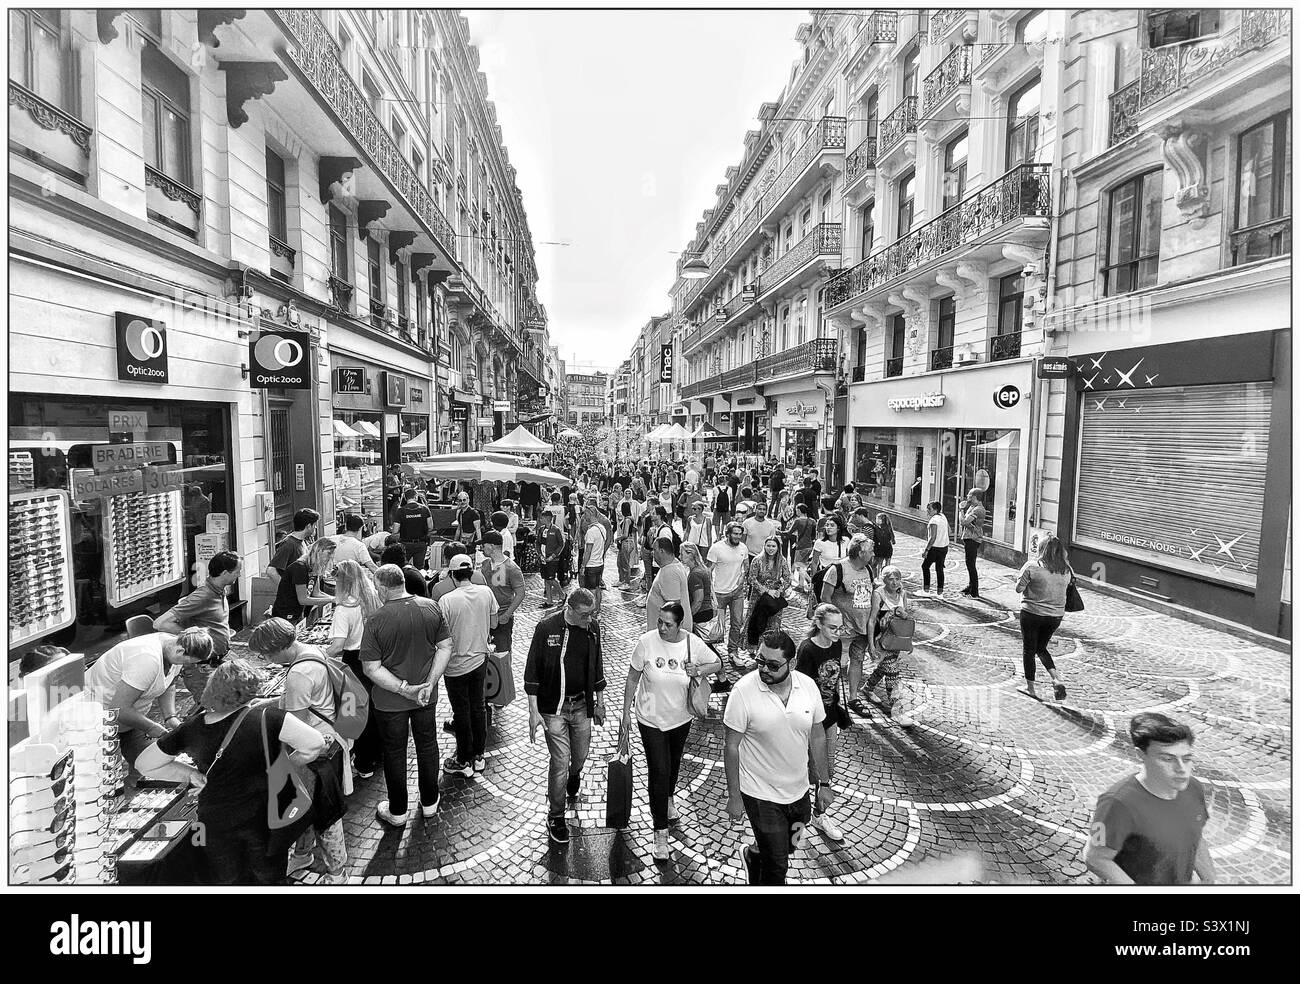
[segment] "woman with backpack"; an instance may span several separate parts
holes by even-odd
[[[911,628],[905,628],[904,624],[892,625],[895,619],[910,620],[911,616],[901,570],[890,564],[882,570],[880,586],[874,592],[867,624],[868,649],[876,660],[876,665],[862,688],[868,695],[883,679],[885,684],[885,699],[881,705],[886,715],[893,717],[900,673],[899,660],[901,652],[911,650]],[[901,713],[894,718],[901,727],[909,727],[914,723],[908,715]],[[894,640],[905,638],[907,649],[886,648],[886,644]]]
[[[289,759],[294,765],[306,767],[334,749],[334,740],[274,704],[254,705],[264,680],[261,673],[249,661],[232,656],[212,671],[199,701],[205,713],[195,715],[145,749],[137,761],[137,769],[150,778],[188,783],[199,791],[196,815],[204,835],[202,848],[213,883],[220,885],[279,885],[285,882],[289,845],[270,831],[267,818],[269,792],[263,733],[277,753],[282,743],[290,748]],[[193,765],[176,760],[184,753]]]
[[[255,626],[248,642],[251,651],[270,661],[287,667],[280,707],[335,740],[331,752],[316,762],[312,769],[317,779],[312,798],[312,825],[299,836],[289,860],[288,874],[313,866],[318,847],[325,867],[325,884],[341,884],[345,877],[347,856],[342,820],[346,808],[345,797],[353,792],[352,771],[344,766],[344,744],[333,724],[339,712],[337,683],[343,674],[337,663],[332,668],[320,649],[299,640],[292,625],[283,619],[269,618]]]
[[[646,508],[641,517],[638,532],[638,540],[641,557],[641,575],[640,588],[641,596],[637,602],[638,607],[644,607],[654,579],[653,544],[658,527],[657,518],[652,509]]]
[[[373,686],[363,669],[360,654],[364,623],[381,605],[371,575],[355,561],[341,561],[335,569],[336,587],[336,602],[331,623],[331,638],[326,650],[327,655],[341,659],[353,672],[369,694]],[[369,718],[362,733],[353,743],[351,749],[352,767],[359,778],[371,778],[382,761],[377,723]]]
[[[1023,665],[1026,681],[1026,694],[1036,698],[1035,685],[1036,659],[1041,659],[1053,682],[1055,700],[1065,700],[1066,690],[1062,676],[1056,668],[1047,648],[1048,643],[1061,623],[1066,609],[1066,594],[1073,577],[1066,550],[1057,536],[1048,536],[1040,543],[1037,557],[1021,567],[1014,589],[1022,596],[1019,618],[1022,634]]]

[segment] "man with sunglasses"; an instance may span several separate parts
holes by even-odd
[[[757,848],[742,844],[738,850],[741,872],[747,884],[784,885],[790,851],[802,846],[805,830],[811,819],[809,760],[817,777],[816,800],[819,811],[824,813],[833,801],[824,726],[825,711],[817,682],[794,670],[797,648],[789,635],[779,630],[763,635],[758,656],[758,672],[747,674],[733,685],[723,718],[726,729],[725,766],[728,789],[727,811],[734,822],[748,815]]]

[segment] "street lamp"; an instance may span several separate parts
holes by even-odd
[[[709,272],[709,267],[699,254],[693,254],[691,259],[687,260],[682,266],[681,275],[683,279],[696,280],[708,278]]]

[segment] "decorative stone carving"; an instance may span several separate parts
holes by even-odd
[[[961,260],[953,266],[940,269],[936,274],[936,280],[939,285],[952,290],[959,301],[967,301],[984,282],[986,275],[986,266],[975,261]]]
[[[244,107],[246,101],[272,94],[277,83],[288,79],[288,73],[276,62],[223,62],[220,66],[226,77],[226,94],[228,122],[232,128],[237,129],[249,120]]]
[[[197,20],[199,41],[206,45],[216,48],[220,48],[220,42],[215,35],[216,27],[229,24],[248,15],[246,9],[231,9],[199,8]]]
[[[1208,215],[1210,194],[1206,179],[1204,155],[1208,140],[1205,131],[1192,128],[1181,122],[1174,122],[1162,128],[1164,159],[1177,176],[1178,188],[1174,196],[1175,203],[1181,213],[1190,220],[1193,228],[1200,229]]]
[[[369,227],[371,223],[380,220],[387,214],[391,207],[389,202],[382,200],[363,200],[358,203],[357,213],[359,238],[364,240],[369,234]]]
[[[322,203],[328,203],[333,199],[332,186],[336,183],[342,184],[345,177],[363,165],[361,159],[353,157],[337,157],[328,156],[320,158],[318,169],[320,196]]]
[[[390,231],[388,238],[388,242],[390,262],[396,264],[399,260],[398,255],[400,251],[411,246],[419,234],[411,231]]]
[[[126,9],[100,9],[96,11],[97,32],[100,43],[107,45],[112,43],[120,35],[115,23],[118,17],[126,13]]]

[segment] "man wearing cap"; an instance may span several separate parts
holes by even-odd
[[[467,554],[456,556],[448,567],[456,587],[437,602],[450,634],[452,655],[445,672],[448,696],[453,712],[453,730],[456,736],[457,752],[443,762],[443,772],[468,777],[485,769],[486,717],[484,690],[489,634],[496,626],[499,607],[495,594],[488,586],[474,582],[475,573],[473,558]],[[500,551],[500,537],[496,536],[495,550]]]

